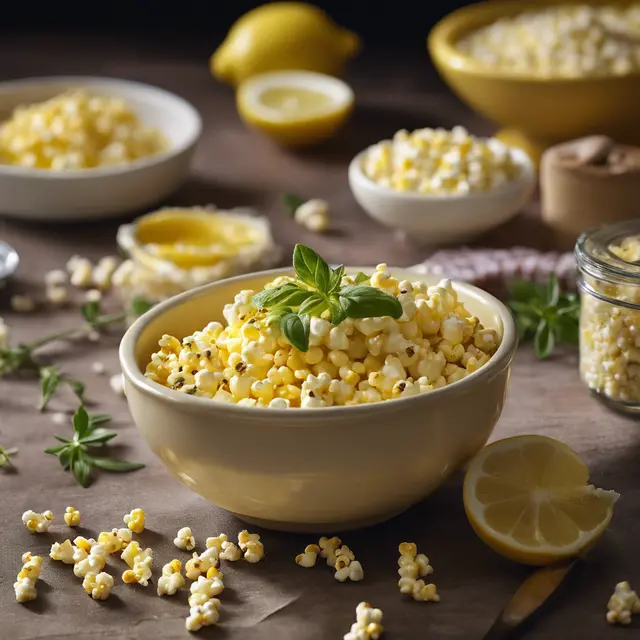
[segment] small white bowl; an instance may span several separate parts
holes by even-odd
[[[198,111],[185,100],[167,91],[140,83],[116,79],[78,76],[36,78],[0,83],[0,122],[7,120],[15,107],[44,101],[68,90],[83,89],[93,94],[122,98],[145,125],[158,128],[168,139],[170,146],[165,152],[122,165],[77,170],[57,171],[0,164],[0,215],[51,221],[63,221],[107,217],[143,209],[160,202],[180,187],[187,177],[191,160],[202,129],[202,122]]]
[[[522,168],[522,176],[489,191],[460,195],[434,195],[411,192],[401,192],[389,187],[380,186],[365,175],[362,169],[363,158],[369,149],[365,149],[352,160],[349,167],[349,184],[355,199],[370,216],[385,225],[405,232],[412,239],[418,242],[433,245],[464,241],[505,222],[517,214],[530,199],[535,188],[536,172],[531,160],[525,152],[518,149],[511,150],[515,160]]]

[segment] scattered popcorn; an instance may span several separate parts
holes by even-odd
[[[132,539],[129,544],[124,549],[120,557],[130,568],[134,567],[135,562],[138,558],[143,559],[153,557],[153,552],[151,548],[141,549],[139,543]]]
[[[37,599],[37,591],[35,585],[35,580],[27,578],[19,578],[14,584],[15,597],[17,602],[22,603]]]
[[[216,566],[212,566],[207,570],[206,575],[207,578],[210,579],[217,577],[223,580],[224,576],[223,572],[220,571]]]
[[[398,584],[401,593],[411,595],[415,601],[431,601],[437,602],[441,599],[437,593],[435,584],[425,584],[424,580],[417,578],[426,576],[434,572],[426,555],[417,553],[417,544],[404,542],[399,545],[400,557],[398,561],[399,566],[398,573],[400,577]]]
[[[107,554],[106,549],[97,543],[91,547],[89,554],[83,549],[77,547],[74,556],[74,565],[73,572],[76,577],[83,578],[89,573],[100,573],[105,567]]]
[[[56,561],[60,561],[66,564],[74,564],[74,555],[75,551],[74,547],[69,539],[65,539],[63,543],[53,543],[50,552],[50,558]]]
[[[126,548],[128,544],[132,541],[132,533],[130,529],[121,528],[119,529],[115,528],[108,532],[104,531],[99,534],[98,543],[104,547],[108,554],[112,554],[121,551]]]
[[[97,375],[104,375],[106,372],[106,367],[103,362],[97,361],[96,361],[91,364],[91,371]]]
[[[0,349],[4,348],[8,345],[9,339],[10,330],[8,325],[3,321],[5,320],[0,316]]]
[[[331,538],[323,537],[319,539],[320,555],[321,557],[326,559],[327,565],[332,567],[335,566],[336,556],[336,549],[340,548],[342,544],[341,539],[335,536]]]
[[[459,51],[472,57],[476,63],[493,71],[521,75],[533,75],[548,78],[579,78],[628,75],[640,69],[640,45],[635,38],[640,27],[640,10],[636,2],[621,7],[605,4],[592,6],[585,4],[564,4],[521,12],[513,16],[504,16],[490,24],[471,31],[455,44]]]
[[[67,274],[64,270],[58,269],[53,270],[49,271],[45,274],[44,280],[46,287],[63,287],[67,284],[68,280]]]
[[[133,510],[128,514],[124,516],[123,520],[124,522],[132,532],[139,534],[144,531],[145,519],[145,513],[142,509],[138,508]]]
[[[308,568],[314,567],[317,561],[317,558],[321,551],[320,546],[313,544],[306,546],[304,553],[299,554],[295,559],[296,563],[303,567]]]
[[[379,640],[384,630],[382,623],[383,614],[381,610],[374,608],[367,602],[361,602],[356,608],[356,622],[352,626],[350,632],[344,635],[343,640]]]
[[[93,547],[97,544],[97,541],[92,538],[88,539],[82,536],[77,536],[73,541],[75,546],[79,549],[83,550],[88,553],[90,552]]]
[[[196,581],[191,584],[189,602],[190,606],[201,604],[214,597],[220,594],[224,591],[224,584],[221,577],[219,575],[211,578],[207,578],[203,576],[199,576]]]
[[[63,517],[66,524],[70,527],[75,527],[80,524],[81,516],[80,512],[72,506],[67,506]],[[66,414],[61,414],[64,416],[64,420],[66,423],[67,419]]]
[[[111,376],[109,380],[109,384],[111,389],[116,395],[121,396],[125,396],[124,383],[124,377],[122,373],[118,373]]]
[[[26,295],[16,294],[10,297],[10,305],[12,310],[17,313],[29,313],[34,311],[36,305],[33,299]]]
[[[473,192],[487,191],[520,177],[522,171],[510,147],[494,138],[485,139],[473,136],[463,127],[457,126],[451,130],[426,128],[409,132],[405,130],[398,131],[391,140],[385,140],[370,147],[365,153],[362,163],[364,175],[381,186],[404,192],[414,192],[431,195],[463,195]]]
[[[74,256],[67,262],[67,270],[70,274],[70,282],[74,287],[83,288],[87,288],[92,285],[93,277],[93,268],[91,263],[88,259],[78,256]]]
[[[69,416],[62,412],[56,412],[51,415],[51,419],[55,424],[60,425],[65,425],[69,423]]]
[[[190,528],[188,527],[183,527],[177,532],[177,536],[174,540],[174,545],[182,550],[192,551],[196,545],[195,539]]]
[[[134,561],[133,568],[125,571],[122,576],[123,583],[134,584],[136,583],[146,587],[152,576],[152,555],[147,556],[137,556]]]
[[[181,573],[182,564],[179,560],[175,559],[163,567],[161,576],[158,581],[157,592],[159,596],[166,595],[174,595],[178,590],[184,586],[185,582],[184,578]]]
[[[119,265],[119,260],[114,256],[106,256],[101,258],[93,271],[93,282],[94,286],[103,291],[111,288],[113,275]]]
[[[353,581],[362,581],[364,574],[360,561],[354,560],[338,569],[335,571],[334,578],[340,582],[345,582],[347,579]]]
[[[330,223],[329,206],[326,201],[318,199],[312,199],[301,204],[294,212],[294,218],[297,223],[311,231],[316,232],[320,232],[324,231],[328,228]]]
[[[109,574],[105,572],[95,573],[90,572],[85,575],[83,582],[83,587],[87,593],[95,600],[106,600],[109,596],[114,583],[113,577]]]
[[[145,374],[151,380],[182,393],[255,407],[296,408],[356,405],[402,398],[431,391],[457,382],[486,364],[501,344],[498,332],[484,327],[462,304],[450,280],[442,280],[433,287],[421,282],[400,281],[390,275],[385,264],[380,264],[369,278],[370,285],[396,297],[405,312],[397,321],[389,317],[356,319],[348,318],[335,327],[324,318],[310,317],[309,350],[303,353],[291,346],[277,325],[268,326],[264,311],[253,306],[254,290],[243,290],[222,310],[228,326],[215,322],[181,340],[165,334],[158,342],[159,350],[151,356]],[[276,278],[267,288],[290,282],[286,277]],[[354,277],[344,276],[343,285],[355,284]]]
[[[4,164],[57,171],[86,169],[127,163],[162,152],[167,148],[168,142],[158,129],[146,126],[121,98],[90,94],[83,90],[73,90],[61,94],[43,102],[15,108],[10,118],[0,126],[0,155]]]
[[[65,305],[69,300],[69,294],[67,288],[64,286],[48,286],[45,291],[47,300],[51,305],[55,307],[59,307]]]
[[[209,626],[214,625],[218,622],[219,618],[220,600],[216,598],[212,598],[201,605],[191,606],[189,615],[186,619],[185,627],[189,631],[197,631],[204,626]]]
[[[630,583],[625,581],[616,585],[614,593],[609,600],[607,607],[608,611],[606,617],[608,623],[613,624],[630,625],[632,614],[640,613],[640,599],[635,591],[631,590]]]
[[[258,541],[250,541],[246,543],[244,555],[245,560],[250,563],[256,563],[260,561],[264,556],[264,546],[262,542]]]
[[[29,530],[30,532],[43,533],[47,532],[52,522],[54,517],[51,511],[47,510],[42,513],[39,513],[29,510],[22,514],[22,521]]]
[[[205,542],[206,549],[215,548],[219,551],[217,552],[222,552],[223,548],[222,547],[223,543],[227,542],[228,538],[226,534],[221,534],[214,537],[208,537]]]
[[[205,551],[200,555],[196,552],[194,552],[192,557],[186,564],[186,571],[185,575],[192,580],[196,580],[201,575],[208,572],[210,568],[219,566],[219,552],[216,547],[211,547]]]
[[[27,578],[34,581],[39,578],[43,560],[41,556],[34,556],[29,552],[25,552],[22,557],[23,566],[17,577],[21,579]]]
[[[229,561],[236,561],[241,559],[243,555],[240,549],[232,542],[227,541],[222,543],[222,551],[219,556],[221,559]]]
[[[85,300],[88,302],[100,302],[102,299],[102,294],[100,290],[96,289],[89,289],[85,294]]]

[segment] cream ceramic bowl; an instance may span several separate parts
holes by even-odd
[[[528,155],[519,149],[512,149],[516,161],[522,168],[522,174],[519,178],[489,191],[464,195],[433,195],[398,191],[392,188],[379,185],[365,175],[362,166],[367,148],[351,161],[348,172],[350,188],[357,202],[370,216],[386,226],[405,232],[412,239],[418,242],[433,245],[445,244],[464,241],[506,222],[517,214],[531,199],[536,183],[536,171]]]
[[[136,82],[106,78],[71,76],[67,77],[34,78],[0,83],[0,122],[7,120],[15,107],[44,101],[70,89],[84,89],[91,93],[124,99],[145,125],[158,128],[168,138],[170,146],[165,152],[122,165],[65,171],[55,171],[0,164],[0,215],[50,221],[65,221],[113,216],[144,209],[160,202],[180,187],[187,178],[191,161],[202,127],[200,115],[194,107],[178,96],[161,89]]]
[[[247,522],[278,530],[329,532],[361,527],[387,519],[425,498],[480,450],[488,439],[502,411],[512,359],[517,345],[517,333],[511,314],[503,304],[489,294],[469,284],[455,283],[456,289],[469,310],[502,336],[501,346],[488,364],[468,377],[448,387],[414,397],[361,406],[281,410],[235,406],[175,392],[145,378],[143,372],[163,333],[184,337],[214,320],[222,321],[222,308],[240,289],[259,289],[278,275],[292,273],[287,269],[240,276],[201,287],[163,302],[137,320],[124,335],[120,348],[120,361],[124,375],[126,396],[133,418],[145,440],[173,475],[194,491]],[[436,283],[436,278],[393,269],[394,276]]]

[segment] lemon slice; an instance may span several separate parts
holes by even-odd
[[[531,435],[508,438],[494,443],[484,448],[471,463],[464,481],[464,506],[471,525],[482,540],[497,552],[508,558],[525,564],[544,565],[581,554],[587,550],[602,536],[613,515],[613,506],[620,495],[615,492],[598,489],[589,483],[589,471],[576,453],[563,443],[548,437]]]
[[[240,116],[249,125],[260,130],[285,146],[301,146],[316,143],[333,135],[349,116],[353,105],[354,97],[350,87],[337,78],[317,73],[297,71],[284,71],[267,73],[252,77],[240,86],[237,93],[237,105]]]

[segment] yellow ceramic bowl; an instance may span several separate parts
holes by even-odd
[[[493,22],[499,18],[550,5],[565,4],[584,4],[584,0],[498,0],[471,5],[453,12],[432,29],[428,39],[428,48],[438,70],[454,92],[479,113],[507,128],[497,135],[506,142],[522,147],[537,161],[544,149],[553,144],[591,134],[607,134],[622,142],[640,144],[640,73],[616,77],[580,78],[546,78],[510,73],[487,69],[456,49],[455,44],[466,33]],[[631,0],[590,0],[590,5],[609,4],[628,5]]]
[[[238,406],[178,393],[144,378],[143,371],[162,334],[167,333],[183,338],[213,320],[221,321],[223,307],[240,289],[259,289],[276,276],[290,273],[288,269],[236,277],[193,290],[158,305],[131,325],[119,347],[128,405],[142,436],[172,474],[197,493],[248,522],[280,530],[328,532],[360,527],[387,519],[423,499],[480,450],[489,437],[502,411],[511,362],[517,345],[517,332],[509,310],[491,295],[471,285],[456,282],[456,290],[470,311],[502,335],[502,344],[489,363],[465,379],[450,386],[417,396],[362,406],[280,410]],[[438,278],[393,269],[394,275],[436,283]]]

